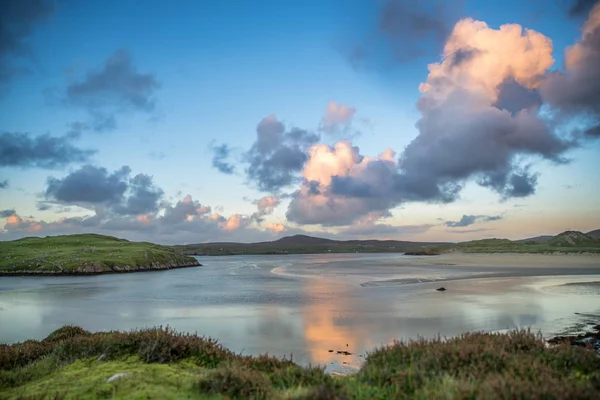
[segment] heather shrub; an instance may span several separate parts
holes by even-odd
[[[61,340],[68,339],[78,336],[89,336],[90,332],[87,331],[80,327],[71,325],[66,325],[49,334],[43,341],[57,341]]]
[[[461,381],[459,386],[444,384],[444,386],[456,389],[457,393],[450,398],[565,398],[583,395],[597,388],[597,379],[600,368],[600,360],[594,352],[563,346],[547,349],[542,338],[527,331],[519,331],[506,334],[468,334],[449,340],[420,340],[407,343],[399,343],[379,349],[370,354],[358,375],[363,382],[387,388],[393,392],[408,398],[425,390],[429,395],[440,386],[442,380],[452,382]],[[537,387],[563,387],[562,391],[543,391]],[[512,381],[516,385],[514,394],[508,389]],[[530,389],[533,397],[519,397]],[[546,397],[552,394],[566,393],[564,397]],[[587,379],[579,379],[572,374],[576,371]],[[442,393],[435,398],[444,398]]]
[[[268,380],[260,373],[256,371],[251,371],[228,368],[217,370],[200,379],[197,386],[200,393],[214,395],[222,395],[232,399],[249,399],[258,400],[271,398],[272,389]]]
[[[319,385],[313,388],[305,394],[298,396],[294,397],[295,400],[346,400],[350,399],[344,386],[340,383],[327,382],[329,383]]]
[[[0,369],[10,369],[23,366],[36,360],[45,355],[49,354],[52,350],[52,344],[31,340],[19,343],[12,345],[0,345]]]

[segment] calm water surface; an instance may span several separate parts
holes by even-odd
[[[490,331],[529,326],[549,334],[572,322],[576,313],[600,314],[600,264],[566,271],[565,266],[531,269],[522,266],[508,265],[480,267],[476,262],[461,266],[398,255],[353,255],[340,255],[197,257],[204,267],[144,273],[107,275],[86,277],[0,277],[0,343],[11,343],[31,338],[40,339],[64,324],[75,324],[92,331],[116,329],[123,330],[161,325],[213,337],[232,350],[246,354],[270,354],[290,357],[302,364],[325,364],[331,369],[357,366],[367,350],[396,340],[435,335],[455,335],[465,331],[482,330]],[[353,357],[329,353],[330,349],[352,351]],[[439,285],[449,289],[445,292],[434,291]]]

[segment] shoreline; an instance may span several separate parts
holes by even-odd
[[[444,252],[437,254],[416,254],[420,252],[409,251],[411,252],[318,252],[310,253],[306,252],[298,253],[279,253],[275,254],[271,253],[250,253],[228,254],[188,254],[182,253],[183,255],[195,257],[221,257],[244,256],[263,256],[316,255],[325,255],[330,254],[334,255],[347,254],[384,254],[389,255],[394,254],[415,257],[432,258],[441,256],[454,254],[459,255],[510,255],[514,256],[521,255],[558,256],[596,256],[600,258],[600,251],[596,252],[549,252],[545,253],[531,252],[473,252],[451,251]]]
[[[137,266],[133,267],[129,266],[117,266],[113,267],[109,270],[97,270],[95,266],[87,267],[82,268],[91,268],[90,270],[56,271],[44,271],[38,270],[22,271],[16,271],[0,270],[0,277],[13,277],[36,276],[88,276],[114,274],[122,274],[144,272],[163,271],[175,269],[198,267],[203,265],[196,260],[196,262],[182,263],[173,265],[151,266]]]

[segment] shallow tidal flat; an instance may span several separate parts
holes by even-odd
[[[326,365],[331,372],[354,370],[362,363],[367,352],[380,345],[417,337],[452,336],[467,331],[496,331],[520,327],[530,327],[550,336],[560,333],[567,327],[600,318],[600,256],[574,255],[449,254],[438,256],[404,256],[396,254],[321,254],[317,255],[197,257],[203,267],[140,274],[49,277],[0,277],[0,343],[12,343],[32,338],[41,339],[62,325],[73,324],[91,331],[121,330],[168,325],[179,331],[194,332],[215,338],[234,352],[292,357],[301,365],[316,364]],[[436,291],[441,285],[448,290],[442,292]]]

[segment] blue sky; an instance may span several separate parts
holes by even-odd
[[[400,19],[387,6],[409,11],[403,0],[385,1],[127,1],[27,1],[30,10],[41,9],[39,14],[8,10],[0,27],[14,33],[19,26],[31,28],[15,35],[21,46],[16,50],[0,45],[0,67],[10,72],[0,83],[0,157],[0,182],[8,182],[0,192],[0,207],[6,222],[0,221],[0,238],[91,231],[166,243],[226,240],[258,241],[304,232],[342,238],[387,238],[411,240],[464,240],[483,237],[521,237],[573,229],[585,231],[600,228],[598,140],[581,132],[598,122],[598,107],[577,101],[577,110],[557,95],[550,77],[539,84],[515,74],[519,87],[541,93],[542,100],[524,111],[538,118],[541,107],[549,107],[558,119],[543,119],[550,133],[531,148],[511,141],[490,152],[489,141],[472,145],[481,164],[458,167],[442,160],[433,143],[436,139],[470,158],[470,141],[471,125],[466,117],[438,124],[452,126],[455,133],[424,131],[415,126],[420,119],[433,121],[434,111],[418,109],[417,103],[429,95],[418,90],[421,83],[428,81],[428,63],[443,63],[449,56],[443,53],[444,44],[462,40],[450,32],[462,17],[486,22],[490,31],[510,22],[540,33],[550,39],[554,62],[537,75],[549,75],[553,69],[577,82],[579,70],[566,71],[564,50],[581,40],[581,28],[588,14],[568,15],[574,2],[465,1],[423,2]],[[358,148],[353,171],[343,169],[340,155],[333,173],[323,167],[316,173],[321,200],[309,196],[308,166],[321,162],[311,152],[315,146],[333,145],[340,140]],[[234,174],[223,173],[213,166],[214,146],[225,144]],[[42,134],[59,139],[69,150],[35,148],[18,140],[34,140]],[[101,186],[108,176],[125,165],[132,171],[120,181],[125,186]],[[366,171],[378,167],[392,174],[377,187]],[[264,183],[284,170],[289,179],[281,185]],[[524,142],[538,140],[537,132],[524,132],[514,127]],[[421,15],[431,20],[429,28],[410,25]],[[103,118],[116,123],[99,131],[92,126]],[[260,146],[259,124],[265,118],[265,144]],[[151,180],[135,187],[134,177],[140,173]],[[396,152],[394,160],[379,155],[389,147]],[[511,186],[515,175],[523,178],[524,187]],[[385,15],[392,16],[387,30],[380,28]],[[422,172],[437,161],[444,166],[427,173]],[[365,53],[357,62],[351,56],[357,48]],[[80,128],[76,135],[66,136],[76,122]],[[464,67],[470,80],[478,71]],[[513,77],[509,74],[498,78],[502,85]],[[536,59],[517,52],[514,59]],[[497,176],[501,183],[480,184]],[[286,136],[296,127],[302,136]],[[456,80],[452,91],[465,90]],[[412,178],[424,187],[414,190]],[[77,157],[72,152],[94,150]],[[417,137],[419,144],[405,149]]]

